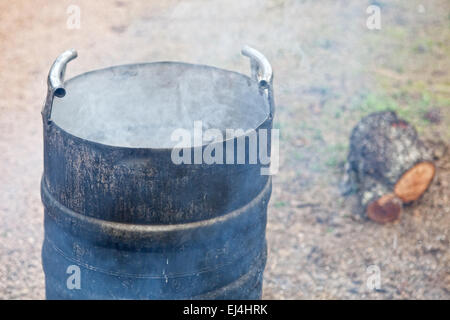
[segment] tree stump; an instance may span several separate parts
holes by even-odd
[[[414,127],[407,122],[398,118],[395,112],[386,111],[371,114],[363,118],[353,129],[350,140],[350,149],[347,161],[345,181],[347,191],[352,190],[357,191],[362,207],[369,218],[380,223],[385,223],[395,221],[401,216],[403,204],[417,200],[426,190],[430,184],[435,174],[435,167],[433,163],[431,154],[420,140]]]

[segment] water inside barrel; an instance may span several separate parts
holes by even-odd
[[[193,144],[193,130],[195,121],[201,121],[203,130],[219,129],[225,137],[225,129],[240,129],[247,130],[256,128],[268,117],[269,109],[266,100],[260,93],[255,82],[243,75],[211,67],[167,62],[119,66],[85,73],[66,82],[67,95],[63,98],[55,98],[52,111],[51,118],[59,127],[76,136],[89,140],[115,146],[151,148],[171,148],[179,141],[172,138],[172,133],[177,129],[184,129],[190,131]]]

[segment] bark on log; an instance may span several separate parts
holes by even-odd
[[[380,223],[395,221],[400,217],[402,210],[402,203],[407,203],[418,199],[427,189],[435,174],[435,167],[431,160],[431,154],[420,140],[414,127],[407,122],[398,118],[395,112],[387,111],[370,114],[363,118],[352,131],[350,142],[350,149],[346,169],[346,179],[347,189],[352,189],[358,192],[362,207],[369,218]]]

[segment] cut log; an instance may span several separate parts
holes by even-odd
[[[385,223],[397,221],[400,217],[402,212],[403,204],[401,200],[394,193],[390,193],[382,196],[376,200],[371,202],[367,207],[367,216],[372,220],[379,223]]]
[[[435,166],[430,162],[420,162],[404,173],[402,177],[399,179],[394,188],[394,191],[397,196],[402,199],[403,202],[411,202],[417,200],[426,190],[430,184],[435,174]]]
[[[386,223],[395,221],[400,218],[403,208],[403,203],[401,199],[395,195],[389,187],[370,176],[366,176],[359,186],[359,194],[361,205],[365,210],[367,215],[370,219],[379,223]]]
[[[346,168],[346,178],[347,190],[351,189],[357,191],[366,215],[372,220],[382,223],[394,221],[401,217],[402,204],[417,200],[428,188],[435,174],[435,167],[431,160],[431,154],[420,140],[414,127],[404,120],[398,118],[395,112],[386,111],[371,114],[363,118],[353,129],[350,140],[350,148]]]

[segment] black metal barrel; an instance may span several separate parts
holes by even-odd
[[[261,297],[263,272],[266,261],[266,245],[265,234],[267,207],[271,192],[271,178],[260,170],[268,165],[260,161],[252,162],[250,142],[255,135],[259,152],[261,145],[260,131],[268,131],[267,149],[270,155],[270,137],[274,108],[272,90],[272,71],[265,58],[255,50],[247,47],[242,52],[251,58],[253,77],[212,67],[173,62],[161,62],[118,66],[86,73],[64,82],[64,73],[67,62],[77,57],[75,50],[66,51],[54,63],[49,74],[47,99],[42,112],[44,131],[44,172],[41,184],[41,195],[45,210],[45,237],[42,250],[42,259],[46,282],[46,298],[51,299],[257,299]],[[217,138],[209,143],[193,143],[187,147],[173,141],[173,134],[178,128],[187,133],[197,120],[204,128],[224,132],[228,129],[245,129],[241,136]],[[223,162],[208,163],[195,161],[196,156],[221,145]],[[245,141],[245,161],[239,160],[239,141]],[[173,157],[174,151],[185,156],[189,161],[177,164]]]

